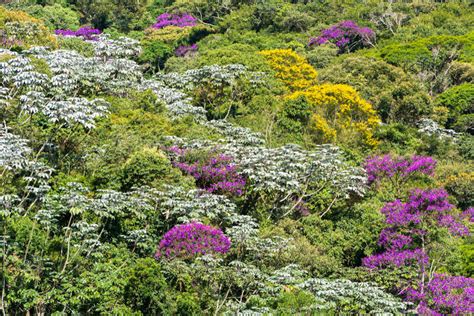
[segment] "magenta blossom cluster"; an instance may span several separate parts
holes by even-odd
[[[220,229],[197,222],[193,222],[188,224],[178,225],[174,227],[165,234],[160,242],[155,258],[159,259],[163,257],[172,258],[191,258],[200,255],[219,253],[224,254],[229,251],[231,244],[229,239]]]
[[[474,222],[474,207],[471,207],[462,212],[461,217],[463,219],[465,219],[471,222]]]
[[[354,21],[346,20],[348,21],[343,21],[326,29],[321,32],[320,36],[310,39],[309,46],[316,45],[321,45],[327,43],[333,43],[339,48],[341,52],[350,51],[370,45],[375,41],[375,34],[373,30],[367,27],[359,27]]]
[[[182,28],[185,27],[191,27],[197,25],[197,19],[188,13],[178,14],[163,13],[157,17],[156,21],[157,22],[150,27],[157,29],[161,29],[170,26],[174,26]]]
[[[362,260],[362,264],[366,267],[370,269],[377,269],[392,266],[400,267],[423,263],[426,264],[430,261],[428,257],[421,249],[409,249],[405,250],[390,250],[382,253],[367,257]]]
[[[97,29],[92,28],[88,26],[84,26],[75,31],[69,29],[63,30],[60,29],[55,31],[56,35],[72,37],[80,37],[86,40],[96,40],[96,36],[102,33],[101,32],[101,31]]]
[[[457,215],[453,213],[454,207],[448,200],[448,193],[443,189],[438,189],[426,190],[416,189],[411,192],[406,203],[398,200],[386,204],[381,211],[385,216],[385,221],[388,227],[382,230],[379,239],[379,245],[385,247],[385,252],[364,258],[363,265],[369,268],[383,268],[392,265],[399,267],[405,265],[416,263],[420,265],[426,264],[428,259],[427,254],[421,252],[422,245],[414,240],[426,239],[428,233],[424,227],[436,228],[437,227],[444,227],[448,229],[449,233],[456,236],[466,236],[470,234],[469,230],[462,222],[463,217],[467,217],[469,215]]]
[[[452,235],[461,236],[465,236],[469,235],[469,230],[461,221],[461,216],[457,216],[452,213],[454,206],[448,200],[448,193],[443,189],[436,189],[428,190],[415,189],[411,193],[406,203],[403,203],[399,200],[385,204],[381,211],[386,216],[386,223],[392,227],[407,227],[411,225],[419,225],[424,223],[447,228]]]
[[[202,161],[196,161],[188,162],[187,156],[189,152],[176,147],[171,147],[166,150],[178,156],[178,161],[173,161],[172,164],[179,169],[195,178],[197,186],[211,193],[239,196],[243,194],[246,183],[246,181],[244,177],[238,173],[238,166],[233,163],[233,158],[222,154],[214,154]]]
[[[183,57],[190,54],[194,53],[198,50],[198,46],[197,44],[194,44],[190,45],[183,45],[178,47],[175,51],[175,55],[179,57]]]
[[[380,182],[382,179],[386,178],[393,179],[393,181],[405,181],[411,176],[417,174],[423,174],[433,176],[436,167],[437,161],[431,157],[414,155],[410,157],[394,157],[390,155],[379,156],[369,157],[366,161],[364,166],[368,176],[368,180],[369,184]]]
[[[474,313],[474,279],[461,276],[451,276],[443,274],[434,274],[431,280],[426,284],[419,284],[417,288],[409,288],[405,293],[406,299],[418,305],[417,312],[422,315],[466,315]]]

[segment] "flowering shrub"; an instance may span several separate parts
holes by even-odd
[[[96,35],[102,34],[101,33],[101,31],[97,29],[92,28],[88,26],[84,26],[75,31],[69,29],[63,30],[60,29],[55,31],[56,36],[57,35],[64,36],[76,37],[80,37],[86,40],[96,40]]]
[[[193,257],[197,255],[202,255],[214,253],[226,253],[230,250],[231,243],[228,237],[224,235],[221,230],[210,226],[195,222],[187,224],[179,225],[174,227],[165,234],[160,242],[158,250],[155,256],[156,258],[160,258],[164,256],[169,258],[182,257]]]
[[[174,26],[182,28],[185,27],[191,27],[197,25],[197,19],[191,15],[187,13],[179,14],[175,14],[163,13],[157,17],[156,21],[157,22],[150,27],[157,29],[161,29],[170,26]]]
[[[379,124],[380,120],[371,104],[360,97],[356,90],[347,85],[339,84],[324,84],[311,87],[304,91],[297,91],[288,96],[288,99],[293,100],[301,97],[305,97],[312,107],[313,114],[311,118],[310,127],[320,135],[321,141],[330,142],[336,141],[345,137],[350,138],[352,142],[356,136],[361,136],[366,144],[373,145],[377,143],[373,136],[373,130]]]
[[[329,42],[335,44],[340,50],[340,52],[349,52],[367,46],[372,45],[375,40],[375,35],[374,31],[367,27],[359,27],[354,21],[346,20],[348,21],[343,21],[322,31],[320,36],[310,39],[309,44],[311,46],[324,44]]]
[[[367,159],[365,163],[365,169],[367,173],[369,184],[380,182],[384,177],[396,182],[401,182],[406,180],[413,175],[419,173],[424,174],[429,176],[433,176],[437,161],[431,157],[414,155],[410,157],[393,157],[390,155],[386,155],[382,156],[374,156]]]
[[[371,269],[393,266],[398,267],[409,265],[419,266],[421,278],[418,289],[410,288],[406,291],[406,296],[409,301],[418,303],[418,313],[425,315],[438,315],[439,313],[460,314],[473,311],[474,303],[472,299],[473,287],[473,279],[461,277],[453,277],[435,274],[433,279],[429,280],[428,270],[430,243],[436,240],[437,236],[436,228],[446,228],[451,235],[458,236],[469,236],[469,229],[460,221],[465,218],[470,219],[472,210],[468,210],[459,215],[453,215],[454,206],[448,202],[448,193],[443,189],[424,190],[416,189],[411,194],[405,204],[398,200],[386,204],[382,209],[382,213],[385,214],[387,227],[380,233],[379,244],[385,248],[385,252],[367,257],[363,259],[363,265]]]
[[[434,274],[432,279],[426,284],[419,284],[417,288],[409,288],[406,292],[407,299],[418,304],[417,313],[424,315],[440,315],[444,314],[455,315],[473,314],[474,310],[474,279],[461,276],[451,276],[443,274]]]
[[[173,165],[188,174],[194,177],[198,186],[199,187],[206,190],[211,193],[227,194],[241,196],[243,192],[246,182],[243,176],[240,175],[237,171],[238,167],[232,163],[232,157],[222,154],[214,155],[202,161],[195,161],[191,163],[175,161]],[[185,159],[187,152],[177,147],[171,147],[168,150]]]
[[[186,46],[186,45],[179,46],[175,51],[175,55],[179,57],[182,57],[195,52],[198,50],[198,45],[196,44]]]
[[[316,83],[317,77],[317,72],[306,60],[291,49],[277,49],[273,50],[266,50],[259,52],[268,60],[269,66],[276,72],[275,76],[288,86],[292,91],[305,89],[310,87]]]

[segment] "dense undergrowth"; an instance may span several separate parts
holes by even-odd
[[[119,315],[250,315],[379,314],[474,314],[474,249],[472,237],[474,177],[474,7],[467,1],[327,1],[251,0],[247,1],[155,0],[122,1],[24,0],[4,2],[0,9],[0,244],[1,250],[0,309],[4,315],[114,314]]]

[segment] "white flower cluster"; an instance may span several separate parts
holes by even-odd
[[[103,99],[95,99],[91,101],[81,97],[76,97],[78,84],[82,80],[81,72],[74,72],[74,62],[69,63],[64,59],[55,57],[61,56],[62,51],[49,53],[44,49],[29,50],[28,53],[38,53],[37,57],[42,57],[49,63],[54,74],[51,79],[45,74],[35,71],[30,58],[23,56],[17,56],[0,64],[0,76],[2,80],[1,94],[2,104],[7,105],[6,100],[16,96],[20,99],[20,114],[25,113],[31,115],[42,113],[53,123],[63,122],[68,125],[79,124],[89,129],[95,127],[95,120],[107,114],[109,105]],[[65,52],[65,56],[74,57],[69,59],[77,61],[76,57],[81,58],[77,53]],[[106,76],[102,80],[107,81]],[[77,68],[82,68],[76,64]]]
[[[27,145],[28,141],[20,137],[9,132],[5,125],[0,128],[0,184],[8,180],[9,173],[21,176],[26,182],[25,188],[26,192],[21,201],[17,195],[0,195],[0,209],[9,205],[11,209],[19,205],[13,202],[23,202],[28,198],[33,198],[40,199],[50,188],[48,184],[49,179],[53,170],[44,164],[40,162],[34,157],[32,149]]]
[[[348,280],[340,279],[335,280],[317,279],[309,279],[298,285],[298,287],[311,292],[318,298],[319,302],[315,307],[320,310],[336,310],[343,303],[347,304],[351,302],[359,307],[360,310],[370,311],[371,314],[399,314],[407,311],[407,304],[401,301],[397,298],[385,292],[376,286],[365,282],[353,282]]]
[[[432,136],[436,136],[440,138],[451,139],[455,139],[460,135],[455,130],[442,128],[439,124],[434,121],[430,119],[424,118],[419,121],[418,124],[419,129],[417,130],[421,133],[428,134],[426,135]]]

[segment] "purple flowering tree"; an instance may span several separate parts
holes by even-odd
[[[385,205],[381,211],[385,216],[386,228],[382,230],[379,239],[379,245],[384,248],[384,252],[363,258],[363,265],[370,269],[395,268],[405,266],[414,266],[419,268],[419,280],[417,289],[411,288],[407,297],[410,301],[414,299],[415,292],[419,292],[419,299],[414,302],[425,302],[419,306],[422,308],[428,302],[424,299],[425,289],[433,280],[434,275],[429,271],[434,271],[436,267],[431,263],[429,255],[432,243],[437,242],[442,231],[446,231],[453,236],[466,236],[470,234],[469,230],[463,223],[462,219],[470,219],[470,212],[456,214],[454,206],[448,202],[448,193],[443,189],[426,190],[416,189],[411,192],[406,202],[396,200]]]
[[[178,14],[163,13],[157,17],[156,22],[150,27],[157,29],[161,29],[170,26],[174,26],[182,28],[185,27],[191,27],[197,25],[197,19],[188,13]]]
[[[406,290],[405,294],[408,300],[418,305],[417,310],[420,315],[466,315],[474,313],[474,279],[461,276],[451,276],[443,274],[434,274],[426,284],[418,284],[417,287],[411,287]]]
[[[224,254],[229,251],[231,244],[229,239],[220,229],[210,226],[195,222],[175,226],[165,234],[160,242],[155,258],[159,259],[163,257],[170,258],[192,258],[198,255],[211,254],[219,253]]]
[[[229,156],[221,154],[213,154],[203,159],[199,159],[193,158],[192,152],[181,149],[177,147],[170,147],[165,150],[172,153],[177,157],[177,161],[172,161],[173,165],[189,175],[195,178],[197,186],[211,193],[238,196],[243,194],[246,183],[245,178],[238,173],[238,166],[233,163],[233,158]]]
[[[309,46],[316,45],[321,45],[327,43],[333,43],[340,49],[340,53],[353,51],[360,48],[374,45],[376,37],[375,32],[371,29],[367,27],[359,27],[354,21],[348,20],[347,21],[343,21],[326,29],[324,29],[318,37],[311,38],[309,42]]]
[[[410,157],[397,157],[387,154],[388,155],[368,157],[364,165],[368,178],[368,184],[380,184],[381,181],[385,180],[389,180],[396,189],[400,189],[401,185],[410,179],[418,175],[434,176],[434,172],[436,167],[437,161],[431,157],[414,155]]]
[[[69,29],[63,30],[59,29],[55,31],[55,34],[58,35],[68,37],[80,37],[84,39],[85,40],[96,40],[96,36],[102,33],[101,32],[101,31],[97,29],[92,28],[88,26],[84,26],[75,31]]]
[[[194,53],[198,50],[198,46],[197,44],[193,44],[191,45],[182,45],[178,47],[175,51],[175,55],[179,57],[183,57],[187,55],[190,55]]]

